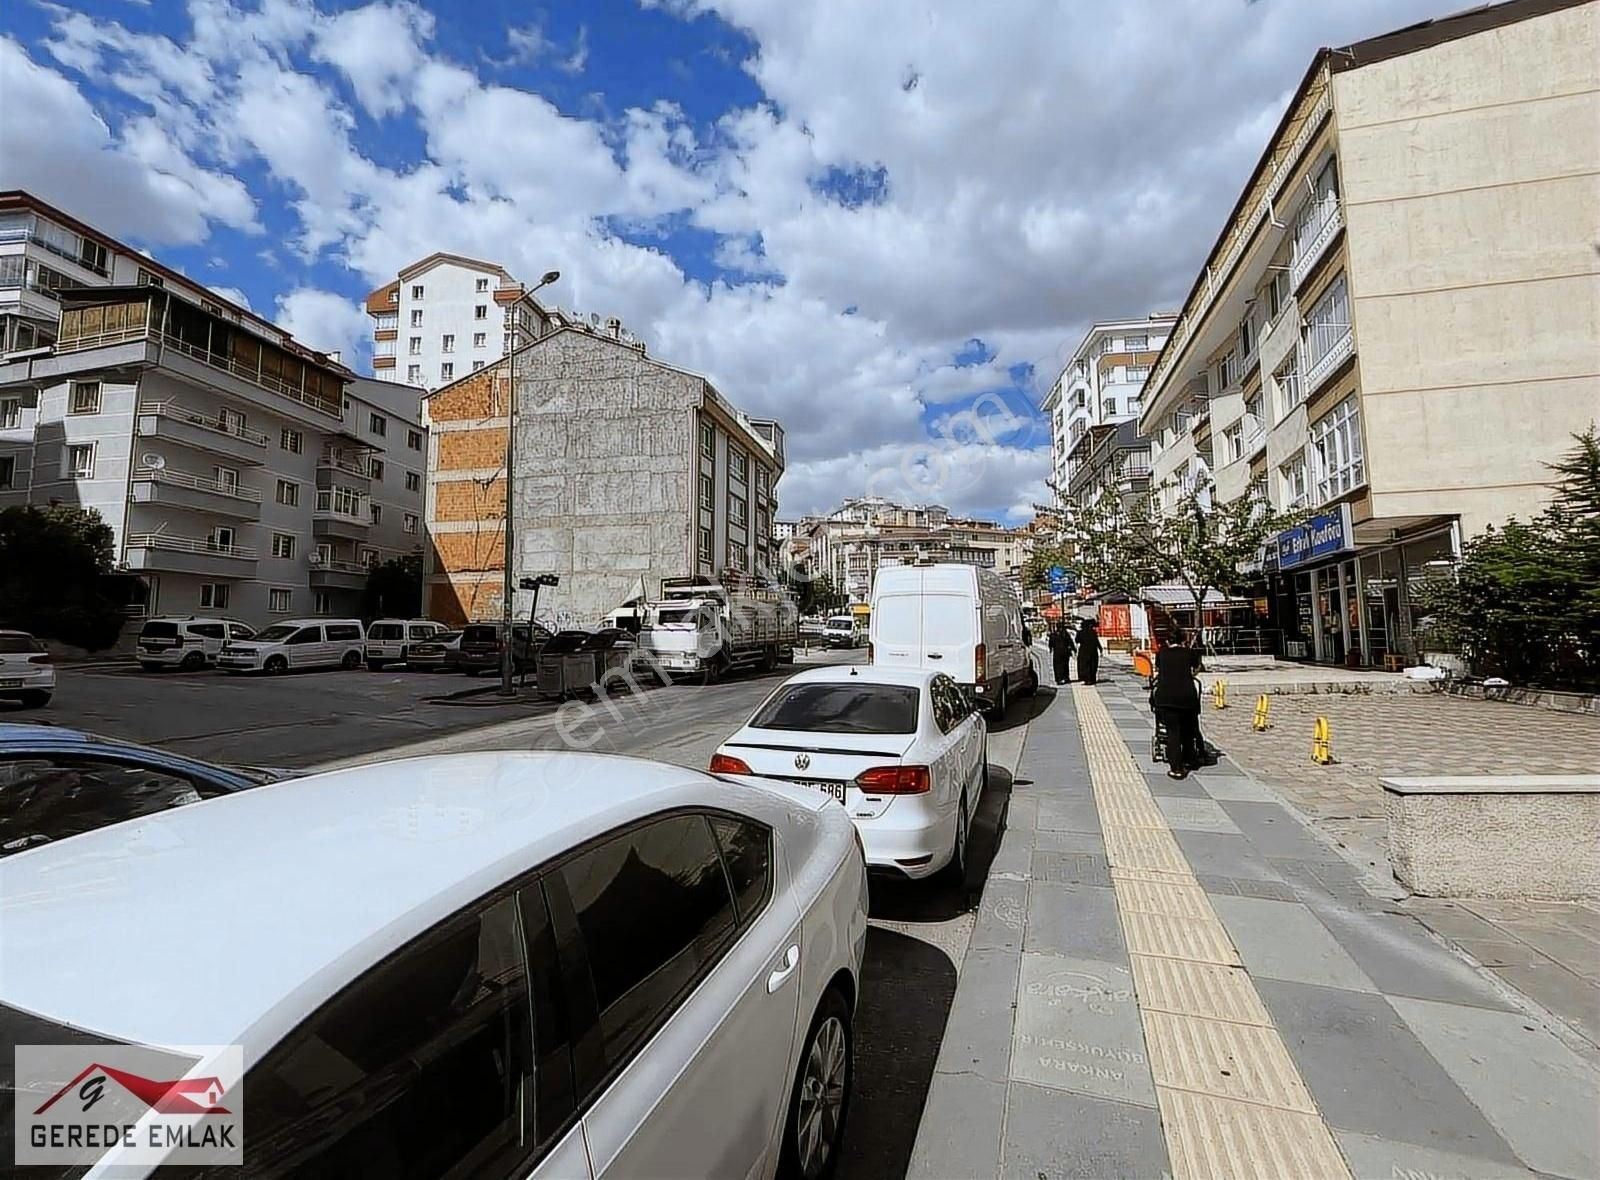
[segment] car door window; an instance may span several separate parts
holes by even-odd
[[[21,756],[0,761],[0,857],[37,845],[227,793],[224,787],[195,780],[169,771],[122,762],[45,755]]]
[[[955,727],[956,719],[950,698],[943,684],[938,678],[930,682],[929,693],[933,718],[940,732],[947,734]]]
[[[224,638],[224,628],[222,624],[194,624],[190,629],[193,634],[209,639],[219,640]]]
[[[720,955],[735,925],[734,904],[717,846],[705,815],[677,815],[658,820],[612,839],[567,862],[559,871],[570,900],[586,957],[606,1065],[618,1069],[677,1006],[686,993]]]
[[[287,639],[286,643],[292,645],[318,644],[322,639],[321,630],[317,627],[306,627],[298,631]]]
[[[337,995],[251,1071],[247,1081],[252,1126],[244,1144],[247,1174],[334,1177],[369,1175],[402,1178],[507,1175],[525,1166],[535,1150],[531,1017],[518,901],[509,896],[418,939]]]
[[[230,624],[228,627],[228,634],[230,638],[240,640],[248,639],[253,635],[253,631],[247,626],[240,624]]]
[[[710,823],[722,854],[734,895],[738,921],[741,927],[748,925],[766,905],[771,892],[771,831],[763,825],[744,819],[718,815],[710,817]]]

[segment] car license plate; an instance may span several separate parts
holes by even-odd
[[[149,640],[141,643],[140,646],[151,650],[160,650],[174,645],[175,641],[169,640]]]
[[[8,678],[6,679],[0,679],[0,688],[20,688],[23,682],[20,678]]]
[[[794,784],[819,790],[829,795],[842,804],[845,802],[846,785],[843,781],[831,780],[817,780],[791,777],[787,777],[782,780]]]

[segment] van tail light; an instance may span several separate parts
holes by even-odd
[[[975,664],[975,680],[981,686],[986,680],[986,649],[984,644],[980,643],[975,646],[974,658]]]
[[[31,664],[53,664],[53,658],[50,653],[41,653],[29,657],[27,662]]]
[[[931,775],[928,767],[920,765],[874,767],[856,776],[855,784],[865,795],[903,795],[928,793],[931,789]]]
[[[749,765],[741,759],[721,753],[715,753],[712,757],[708,768],[710,773],[721,774],[750,775],[754,773]]]
[[[874,661],[874,645],[869,641],[867,648],[866,662],[871,665]]]

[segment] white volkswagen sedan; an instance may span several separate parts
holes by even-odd
[[[921,669],[850,665],[813,668],[787,679],[717,751],[709,764],[712,772],[762,782],[783,781],[809,788],[843,803],[862,837],[868,866],[919,879],[947,868],[958,881],[964,874],[970,824],[987,783],[987,725],[963,689],[949,675]]]
[[[156,1047],[242,1045],[244,1061],[243,1175],[550,1177],[822,1177],[837,1162],[852,1079],[851,1034],[866,935],[866,876],[858,840],[844,813],[814,791],[743,786],[663,764],[596,755],[508,752],[420,758],[310,776],[105,827],[0,860],[0,917],[8,953],[0,957],[0,1083],[49,1092],[73,1078],[11,1078],[12,1045],[117,1042]],[[181,1066],[196,1078],[215,1061],[188,1057]],[[128,1162],[120,1141],[99,1162]]]

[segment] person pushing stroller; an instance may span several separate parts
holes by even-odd
[[[1164,735],[1165,750],[1169,766],[1168,775],[1174,779],[1184,779],[1191,769],[1199,769],[1208,763],[1199,725],[1201,703],[1200,684],[1196,675],[1201,669],[1201,652],[1189,646],[1185,632],[1179,627],[1155,656],[1155,682],[1151,692],[1151,702]]]

